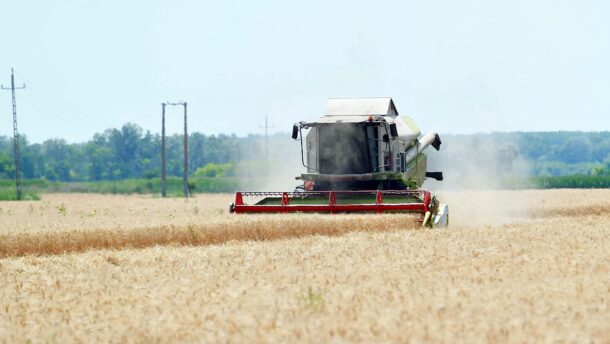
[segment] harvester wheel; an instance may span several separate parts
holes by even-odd
[[[229,211],[230,213],[234,213],[235,211],[235,204],[233,203],[231,203],[229,207]]]
[[[445,204],[439,204],[435,213],[430,220],[431,224],[431,226],[436,227],[444,227],[444,228],[448,227],[449,223],[449,213],[448,206]]]

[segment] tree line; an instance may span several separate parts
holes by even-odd
[[[500,174],[525,174],[533,176],[592,175],[610,175],[610,131],[600,132],[523,132],[441,136],[443,143],[441,153],[430,153],[431,165],[445,165],[451,168],[462,165],[478,166],[495,169]],[[65,182],[88,182],[104,180],[120,180],[138,178],[151,179],[159,176],[161,169],[161,136],[128,122],[119,129],[109,129],[94,135],[92,139],[82,143],[69,143],[60,138],[50,139],[40,143],[29,143],[25,135],[20,137],[22,175],[24,179],[40,179]],[[288,161],[292,164],[300,161],[300,147],[285,133],[274,134],[266,141],[262,135],[249,135],[245,137],[224,134],[206,135],[196,132],[189,134],[189,174],[198,173],[207,177],[237,174],[235,164],[240,161],[243,167],[241,172],[253,176],[265,174],[264,167],[259,163],[264,160],[277,162]],[[167,157],[167,171],[169,176],[182,176],[183,136],[177,134],[166,137]],[[0,179],[12,179],[15,175],[12,137],[0,136]],[[269,144],[269,157],[265,156],[265,141]],[[528,166],[526,170],[520,171],[521,164]]]
[[[150,178],[159,177],[161,172],[161,136],[144,130],[136,124],[128,123],[118,129],[108,129],[101,133],[96,133],[91,140],[83,143],[67,143],[65,139],[57,138],[47,140],[41,143],[30,144],[25,136],[20,135],[21,168],[22,177],[26,179],[45,179],[51,181],[74,182],[84,181],[117,180],[136,178]],[[244,137],[223,134],[210,136],[192,132],[189,136],[189,175],[207,164],[223,164],[242,160],[246,157],[261,158],[263,140],[260,135],[251,135]],[[182,176],[183,163],[183,135],[166,136],[167,172],[169,176]],[[0,179],[12,179],[15,175],[15,169],[13,147],[13,139],[5,136],[0,136]]]
[[[557,132],[532,132],[486,133],[467,135],[451,135],[441,136],[444,144],[440,154],[433,153],[429,155],[432,167],[438,166],[445,169],[448,174],[452,170],[469,173],[475,170],[485,170],[490,175],[496,175],[500,177],[517,176],[550,177],[572,175],[610,175],[610,132],[577,132],[559,131]]]

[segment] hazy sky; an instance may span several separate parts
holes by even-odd
[[[182,100],[189,101],[190,130],[207,133],[261,133],[266,113],[275,131],[288,132],[295,121],[314,119],[323,113],[327,97],[392,96],[400,113],[412,116],[423,131],[435,130],[441,133],[468,133],[485,131],[610,130],[610,1],[284,1],[21,1],[0,0],[3,34],[0,55],[0,83],[8,87],[11,67],[15,67],[17,84],[26,83],[28,88],[18,91],[17,103],[20,129],[33,143],[60,136],[71,142],[85,141],[101,130],[131,121],[153,132],[160,132],[160,102]],[[12,135],[10,92],[0,92],[0,135]],[[167,113],[170,133],[181,129],[181,113],[177,107]]]

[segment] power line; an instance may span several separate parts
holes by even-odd
[[[116,123],[114,123],[105,118],[90,115],[72,107],[60,101],[56,98],[52,96],[23,75],[24,74],[19,73],[15,73],[27,82],[34,92],[39,98],[61,110],[64,112],[68,112],[77,117],[84,120],[91,121],[95,121],[101,124],[108,124],[112,125]],[[139,116],[141,117],[129,118],[124,118],[124,120],[129,121],[137,121],[142,120],[148,118],[148,116]]]
[[[0,85],[0,89],[5,90],[10,89],[12,94],[12,102],[13,124],[14,144],[15,166],[16,197],[17,200],[22,200],[21,176],[20,161],[19,138],[17,123],[17,117],[16,102],[15,89],[25,89],[26,85],[24,84],[20,87],[15,87],[14,78],[14,72],[12,67],[11,70],[11,88],[6,88],[2,85]]]
[[[17,74],[27,81],[33,92],[32,94],[35,95],[47,103],[51,105],[65,113],[69,113],[73,116],[84,121],[92,121],[97,122],[100,124],[109,124],[113,123],[106,119],[102,119],[94,116],[91,116],[68,106],[62,103],[56,99],[28,80],[19,73]]]
[[[32,97],[32,103],[22,98],[20,101],[25,103],[37,111],[52,117],[79,124],[82,123],[92,128],[97,128],[99,124],[108,125],[112,127],[116,126],[116,123],[106,118],[97,117],[79,110],[66,104],[57,98],[51,95],[36,83],[22,73],[15,71],[15,75],[19,77],[28,83],[28,88],[32,91],[30,94],[52,106],[57,111],[50,111],[48,107],[43,105],[41,106],[34,104],[37,103]],[[203,119],[202,123],[205,127],[217,132],[223,131],[216,126],[214,121]],[[127,122],[140,122],[151,117],[147,115],[136,117],[127,118],[123,117],[122,119]]]
[[[85,125],[92,128],[97,128],[99,124],[94,124],[89,121],[81,119],[77,117],[67,117],[51,112],[36,105],[30,102],[25,97],[20,100],[29,107],[43,114],[53,118],[74,123],[80,125]]]

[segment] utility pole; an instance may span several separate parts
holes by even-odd
[[[183,163],[183,187],[184,197],[187,198],[189,197],[188,178],[188,142],[187,119],[187,103],[185,102],[183,103],[184,109],[184,127],[183,150],[183,154],[184,158]]]
[[[162,105],[162,127],[161,150],[162,165],[161,178],[161,189],[162,197],[166,197],[167,193],[166,158],[166,150],[165,115],[165,109],[167,105],[173,106],[182,105],[184,109],[184,123],[183,156],[183,187],[184,197],[189,198],[188,177],[188,142],[187,119],[187,102],[178,102],[174,103],[170,102],[164,102]]]
[[[162,126],[161,149],[161,160],[162,165],[161,172],[161,193],[162,197],[166,197],[167,195],[166,167],[166,150],[165,135],[166,137],[165,130],[165,110],[166,104],[162,103]]]
[[[265,159],[268,164],[269,161],[269,146],[268,133],[268,129],[273,128],[275,127],[273,126],[269,126],[268,119],[268,115],[265,115],[265,125],[263,126],[259,126],[259,128],[264,128],[265,130]]]
[[[15,87],[14,78],[14,72],[12,67],[11,70],[11,88],[5,88],[2,84],[0,87],[2,90],[6,90],[10,89],[12,93],[12,103],[14,143],[15,167],[16,198],[18,200],[22,200],[21,175],[20,161],[19,138],[17,123],[16,101],[15,92],[16,89],[25,89],[25,83],[20,87]]]

